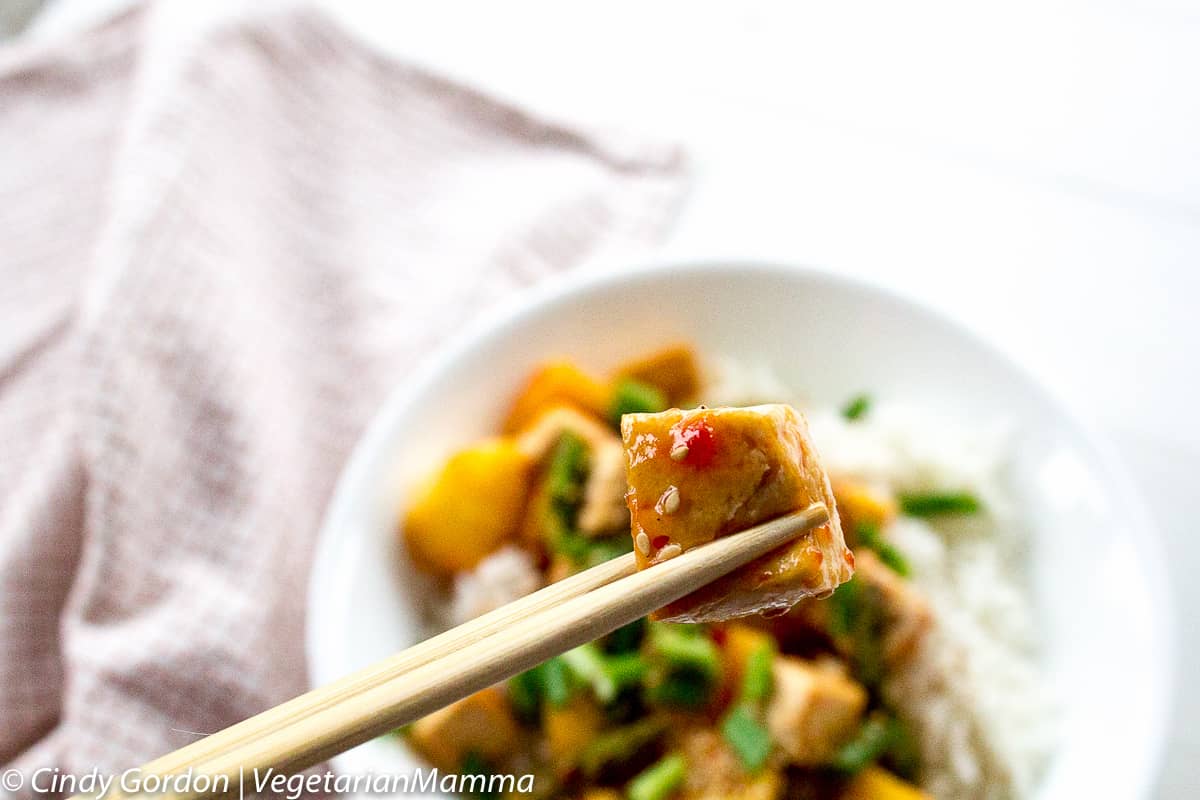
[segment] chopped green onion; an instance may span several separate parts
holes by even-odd
[[[608,656],[603,667],[610,681],[616,686],[618,691],[626,687],[638,685],[648,671],[648,664],[639,652],[629,652]]]
[[[911,570],[907,561],[900,551],[890,544],[891,543],[883,542],[875,549],[881,561],[899,575],[906,578],[910,576]]]
[[[665,721],[658,717],[647,717],[629,725],[605,731],[593,738],[584,748],[579,761],[580,769],[588,776],[594,776],[605,766],[610,763],[627,761],[662,735],[666,727]]]
[[[481,755],[474,751],[470,751],[465,756],[460,767],[460,774],[464,776],[488,776],[492,774],[491,767]],[[499,795],[495,792],[485,791],[479,792],[471,792],[469,796],[484,798],[495,798]]]
[[[889,748],[895,737],[896,730],[890,717],[882,714],[873,714],[864,722],[856,736],[836,753],[832,765],[839,771],[852,774],[859,772],[880,758]]]
[[[747,704],[743,703],[734,707],[725,717],[721,726],[722,734],[733,750],[747,771],[753,772],[759,770],[765,763],[771,752],[772,740],[767,729],[755,716],[751,708]]]
[[[768,642],[753,652],[747,660],[742,682],[741,695],[743,701],[753,703],[763,703],[769,698],[773,688],[773,665],[775,654],[773,643]]]
[[[616,383],[609,409],[610,422],[619,427],[622,415],[630,413],[657,412],[667,409],[668,405],[665,395],[657,388],[630,378],[622,378]]]
[[[698,627],[660,623],[651,625],[649,636],[649,649],[651,654],[661,659],[671,668],[692,669],[714,680],[719,678],[721,668],[719,651],[712,639],[700,633]]]
[[[638,653],[631,653],[615,656],[606,656],[596,643],[591,642],[564,653],[561,657],[577,676],[591,687],[597,699],[604,704],[613,702],[621,689],[640,682],[647,669],[646,663]]]
[[[570,670],[566,663],[561,656],[550,659],[541,665],[543,686],[543,695],[546,701],[556,707],[563,707],[570,700],[574,687]]]
[[[882,541],[877,547],[873,548],[883,563],[899,575],[906,578],[910,576],[911,570],[906,559],[900,551],[888,542]]]
[[[575,565],[582,565],[588,562],[591,551],[591,543],[589,538],[567,527],[559,526],[553,537],[550,541],[554,551],[559,554],[565,556]]]
[[[486,774],[488,768],[486,763],[482,756],[477,752],[473,750],[466,753],[460,766],[462,774]]]
[[[647,622],[645,618],[641,618],[618,629],[602,639],[601,644],[608,653],[622,653],[636,650],[640,647],[646,632]]]
[[[843,417],[851,422],[859,419],[865,415],[869,410],[872,402],[870,396],[865,394],[861,394],[854,397],[843,407],[842,412]]]
[[[719,650],[702,626],[651,623],[647,635],[645,651],[652,668],[647,678],[646,699],[655,704],[695,708],[705,704],[720,680],[721,666]]]
[[[869,688],[877,687],[883,673],[881,644],[883,619],[880,599],[877,590],[854,577],[837,588],[830,599],[830,631],[833,635],[847,640],[847,648],[854,676]]]
[[[627,797],[631,800],[665,800],[677,791],[683,783],[688,765],[681,754],[671,754],[649,767],[633,779],[627,787]]]
[[[593,643],[588,643],[562,654],[561,658],[581,680],[591,686],[597,698],[603,703],[609,702],[616,695],[617,687],[611,682],[604,669],[604,657],[597,646]]]
[[[883,563],[902,577],[908,577],[911,571],[906,559],[900,551],[883,538],[877,526],[870,523],[861,523],[855,526],[855,531],[861,544],[875,552]]]
[[[905,780],[914,781],[917,777],[920,766],[920,755],[918,742],[906,725],[897,717],[891,717],[892,737],[885,757],[891,770]]]
[[[587,444],[580,436],[568,431],[561,435],[552,452],[546,474],[550,495],[553,500],[575,502],[579,500],[578,493],[586,472]]]
[[[910,516],[924,517],[945,514],[974,514],[980,511],[982,505],[976,496],[968,492],[914,492],[900,494],[899,499],[902,512]]]
[[[543,664],[512,677],[507,684],[507,692],[510,703],[518,717],[528,722],[536,721],[545,689],[544,671]]]
[[[545,518],[542,522],[544,540],[557,552],[567,557],[575,564],[586,563],[591,552],[591,540],[575,531],[575,524],[582,498],[584,482],[586,478],[588,449],[585,441],[575,433],[565,432],[560,436],[551,453],[543,481],[549,504]]]
[[[831,613],[830,618],[830,630],[836,636],[844,636],[849,635],[855,630],[860,603],[860,591],[862,582],[852,577],[851,579],[837,587],[829,600]]]
[[[672,670],[656,680],[650,682],[646,690],[646,698],[655,705],[689,708],[696,708],[707,704],[716,682],[710,677],[691,668]]]
[[[594,566],[633,551],[633,542],[631,537],[627,532],[613,536],[589,538],[583,561],[586,566]]]
[[[604,537],[589,537],[577,531],[560,527],[556,534],[551,540],[554,551],[565,556],[575,565],[582,568],[595,566],[632,551],[633,547],[631,537],[627,534]]]

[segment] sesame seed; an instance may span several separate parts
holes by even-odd
[[[669,454],[671,459],[677,462],[680,462],[687,458],[689,451],[689,447],[685,444],[679,444],[672,448]]]
[[[638,533],[635,541],[638,551],[643,555],[648,555],[650,544],[649,538],[644,531]]]
[[[659,560],[668,560],[681,554],[682,550],[681,546],[676,543],[672,543],[663,548],[659,553]]]
[[[661,500],[664,513],[670,514],[675,513],[679,509],[681,502],[681,497],[677,487],[671,486],[665,492]]]

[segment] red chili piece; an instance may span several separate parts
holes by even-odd
[[[695,419],[682,426],[676,426],[672,431],[673,447],[685,446],[689,449],[687,455],[682,462],[698,468],[707,467],[712,461],[716,452],[716,446],[713,429],[705,419]]]

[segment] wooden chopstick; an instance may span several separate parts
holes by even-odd
[[[471,641],[494,634],[517,620],[557,606],[566,601],[636,572],[635,556],[630,553],[551,584],[533,593],[423,641],[359,671],[288,701],[165,755],[143,766],[142,773],[165,775],[196,767],[278,726],[291,723],[337,705],[343,699],[376,687],[389,680],[455,652]]]
[[[828,520],[828,509],[820,503],[689,551],[637,573],[631,555],[595,567],[442,634],[353,675],[313,691],[145,765],[140,774],[174,775],[187,768],[205,776],[226,776],[234,787],[241,775],[272,767],[278,772],[299,771],[534,666],[551,657],[602,636],[694,591]],[[185,791],[156,797],[189,800],[214,796],[220,792]]]

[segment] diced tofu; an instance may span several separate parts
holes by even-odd
[[[518,448],[534,462],[539,462],[547,456],[563,434],[568,432],[576,434],[592,449],[602,448],[609,443],[616,443],[617,439],[610,429],[595,419],[569,406],[555,405],[547,408],[540,414],[531,419],[528,425],[518,430],[516,439]]]
[[[774,661],[774,690],[767,709],[767,725],[773,739],[785,754],[789,762],[799,766],[817,766],[828,764],[841,746],[853,737],[859,726],[868,701],[866,689],[836,669],[794,657],[780,656]]]
[[[696,726],[682,728],[674,737],[674,747],[684,755],[689,767],[688,773],[679,795],[684,800],[777,800],[783,788],[782,775],[774,768],[768,767],[753,775],[747,773],[720,733],[710,728]]]
[[[589,469],[584,488],[584,496],[577,521],[580,531],[588,535],[598,535],[629,527],[629,512],[625,500],[625,462],[624,451],[619,441],[614,437],[589,453]]]
[[[877,766],[871,766],[858,773],[844,788],[839,800],[933,800],[928,794]]]
[[[717,621],[766,611],[786,609],[804,597],[828,594],[853,573],[853,556],[845,545],[830,484],[811,442],[804,417],[787,405],[764,405],[745,408],[725,408],[624,415],[622,425],[631,526],[638,566],[643,569],[688,549],[817,502],[828,505],[830,522],[654,614],[654,619],[684,622]]]
[[[424,570],[443,576],[469,569],[514,536],[520,523],[524,507],[531,461],[510,438],[494,438],[480,442],[453,455],[410,507],[402,530],[412,559]]]
[[[874,595],[882,612],[883,623],[882,636],[882,653],[885,664],[893,667],[910,655],[917,643],[931,627],[933,619],[930,606],[919,590],[882,562],[873,551],[863,550],[858,553],[857,574]]]
[[[504,425],[504,432],[511,433],[524,429],[551,407],[566,405],[600,418],[606,414],[611,390],[607,384],[597,380],[568,361],[553,361],[542,366],[533,373],[514,401]]]
[[[670,347],[624,365],[616,371],[618,376],[627,377],[660,389],[671,406],[678,406],[696,398],[700,384],[700,372],[694,351],[685,344]]]
[[[880,623],[875,633],[884,665],[890,670],[896,669],[913,651],[933,623],[931,608],[921,591],[885,565],[874,552],[863,548],[856,554],[855,579],[864,587],[863,600],[872,604]],[[831,623],[831,600],[814,600],[800,602],[785,616],[773,622],[776,633],[786,640],[792,640],[805,631],[812,631],[832,640],[839,652],[850,657],[855,647],[861,647],[862,643],[851,634],[834,632]]]
[[[495,761],[513,753],[519,746],[519,730],[503,691],[495,687],[490,687],[420,719],[413,724],[409,740],[434,766],[444,771],[460,771],[468,754],[474,753],[489,761]]]

